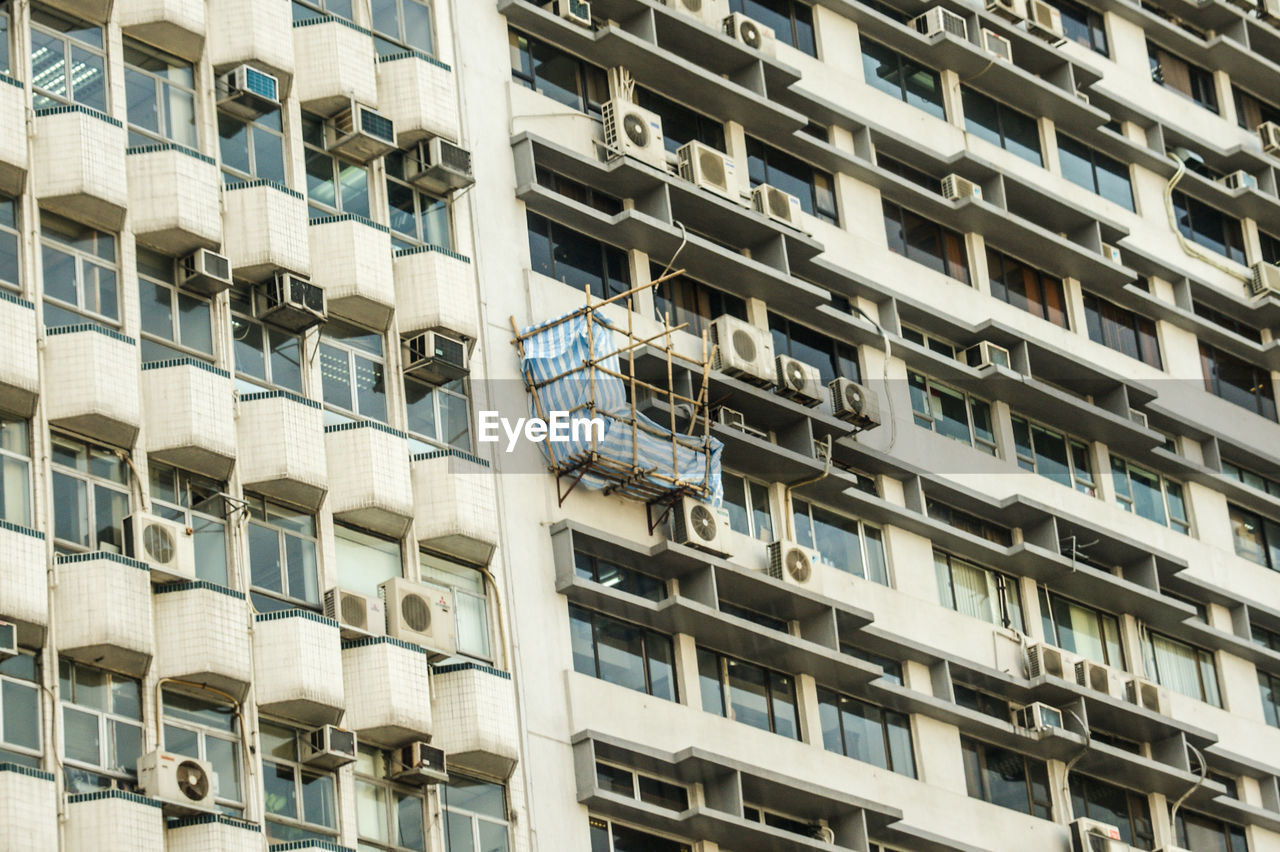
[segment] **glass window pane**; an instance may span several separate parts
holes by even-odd
[[[765,686],[766,678],[766,671],[756,666],[730,659],[727,663],[729,698],[733,719],[766,731],[770,729],[769,712]]]
[[[294,776],[295,770],[287,766],[264,761],[263,765],[264,785],[264,808],[267,813],[293,819],[298,817],[297,797]]]
[[[99,765],[101,758],[99,716],[64,706],[63,711],[63,730],[65,754],[68,760],[93,765]]]
[[[319,604],[317,565],[314,542],[286,534],[285,541],[288,575],[288,596],[313,604]]]
[[[639,628],[609,619],[601,618],[597,624],[597,646],[600,668],[599,677],[604,680],[640,691],[645,691],[645,675],[642,657],[642,642]]]
[[[418,796],[396,794],[396,826],[399,845],[417,852],[424,852],[427,848],[427,837],[424,819],[424,801]]]
[[[357,779],[356,784],[356,809],[358,832],[361,838],[387,844],[393,840],[388,822],[388,811],[387,798],[389,792],[386,788]]]
[[[5,743],[34,750],[38,749],[40,744],[40,733],[39,694],[35,687],[6,680],[0,682],[0,710],[3,710],[3,718],[0,718],[0,737]]]
[[[206,758],[212,765],[218,781],[218,797],[227,800],[242,801],[239,773],[239,746],[237,742],[206,735]]]

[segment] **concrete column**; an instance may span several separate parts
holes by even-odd
[[[1052,118],[1042,117],[1037,121],[1041,138],[1041,147],[1044,166],[1051,174],[1061,177],[1056,134],[1056,126]]]
[[[800,738],[805,742],[818,747],[823,747],[823,736],[819,710],[816,682],[812,675],[801,673],[795,679],[796,696],[799,719]]]
[[[678,693],[682,702],[691,709],[702,710],[696,651],[696,643],[693,636],[686,634],[674,634],[673,641],[674,666]]]

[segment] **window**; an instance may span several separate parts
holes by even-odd
[[[1042,761],[961,735],[961,742],[967,790],[970,797],[1045,819],[1052,819],[1052,805],[1046,764]]]
[[[311,219],[338,214],[353,214],[369,219],[371,215],[368,169],[364,165],[348,162],[326,151],[325,119],[303,112],[301,122],[304,147],[307,197]]]
[[[1158,369],[1163,369],[1155,323],[1151,320],[1086,291],[1083,295],[1087,329],[1091,340]]]
[[[891,251],[955,279],[967,285],[971,283],[967,252],[963,235],[933,222],[887,200],[883,200],[883,212],[888,246]]]
[[[747,140],[748,171],[751,187],[767,184],[797,197],[804,212],[833,224],[839,223],[832,176],[789,154],[772,147],[748,135]]]
[[[1280,632],[1274,631],[1253,623],[1250,624],[1252,642],[1270,650],[1280,652]]]
[[[100,26],[62,16],[46,10],[32,8],[31,13],[31,44],[33,104],[36,109],[62,103],[79,104],[106,113],[108,108],[104,29]]]
[[[257,496],[246,493],[250,517],[247,529],[251,593],[254,608],[260,611],[272,611],[297,607],[318,609],[320,604],[317,557],[316,524],[314,515]]]
[[[530,257],[533,271],[553,278],[581,292],[588,289],[595,298],[603,299],[622,293],[631,288],[630,269],[626,252],[549,220],[530,211],[527,216]]]
[[[63,659],[59,664],[60,691],[64,745],[63,764],[68,792],[80,793],[115,787],[130,790],[137,785],[136,763],[142,752],[142,705],[141,684],[138,680]]]
[[[469,453],[472,448],[469,400],[467,379],[463,378],[450,381],[442,385],[433,385],[406,374],[404,380],[408,431],[415,437],[412,442],[417,450],[432,451],[439,445],[449,446]],[[423,444],[417,437],[424,439],[430,444]]]
[[[229,586],[226,524],[225,520],[227,508],[224,498],[227,488],[225,483],[150,460],[148,466],[150,489],[151,509],[154,514],[181,522],[192,529],[197,578],[223,586]]]
[[[1280,483],[1228,461],[1221,462],[1222,471],[1226,476],[1238,480],[1253,489],[1276,496],[1280,496]]]
[[[1018,464],[1024,469],[1035,472],[1046,478],[1091,496],[1095,495],[1095,481],[1088,446],[1083,442],[1028,420],[1018,415],[1012,415],[1012,428]]]
[[[885,171],[898,176],[925,189],[934,194],[940,194],[940,180],[936,177],[919,169],[892,158],[878,151],[874,152],[876,156],[876,164]]]
[[[793,357],[818,369],[824,386],[838,376],[860,382],[861,375],[857,352],[853,347],[774,313],[769,312],[769,323],[775,354]]]
[[[434,41],[431,4],[428,0],[370,0],[372,23],[372,28],[376,35],[375,42],[379,55],[388,55],[400,52],[406,47],[428,54],[434,54]]]
[[[247,296],[233,292],[231,296],[233,348],[236,376],[243,389],[252,392],[260,389],[254,381],[302,394],[302,339],[300,335],[265,324],[253,318],[253,307]]]
[[[793,497],[792,502],[797,543],[817,550],[823,563],[883,585],[888,585],[888,573],[881,531],[876,527]]]
[[[507,817],[506,791],[502,785],[476,780],[472,780],[451,774],[450,782],[440,786],[445,822],[445,852],[509,852],[509,831]]]
[[[1186,534],[1190,534],[1190,523],[1181,485],[1153,472],[1134,465],[1112,454],[1111,463],[1113,480],[1121,508]]]
[[[1001,697],[977,688],[958,682],[953,682],[953,691],[955,703],[959,706],[1002,721],[1008,721],[1010,717],[1010,706],[1008,701]]]
[[[1101,13],[1069,0],[1054,0],[1052,5],[1060,11],[1064,34],[1069,39],[1104,56],[1109,56],[1107,36],[1103,17]]]
[[[0,286],[17,291],[21,290],[18,216],[18,202],[12,198],[0,194]]]
[[[41,730],[40,665],[35,655],[21,653],[0,661],[0,763],[11,763],[37,769],[41,766],[42,739]]]
[[[1173,191],[1172,198],[1178,228],[1184,237],[1206,248],[1241,264],[1246,263],[1242,228],[1239,220],[1211,207],[1198,199],[1192,198],[1179,191]]]
[[[813,822],[790,816],[749,803],[743,803],[743,815],[746,820],[809,838],[813,837],[816,826]]]
[[[638,773],[626,768],[603,763],[597,761],[595,767],[598,787],[603,791],[623,796],[672,811],[683,812],[689,808],[688,790],[685,786],[667,781],[648,775]]]
[[[450,206],[446,199],[424,193],[407,182],[407,153],[393,152],[385,156],[389,220],[394,245],[398,248],[428,245],[446,249],[453,249]]]
[[[342,588],[376,600],[379,595],[379,585],[388,580],[404,576],[403,571],[401,546],[399,541],[375,536],[354,528],[334,523],[335,555],[337,562],[338,585]]]
[[[270,180],[282,186],[287,186],[282,115],[280,109],[274,109],[250,121],[219,112],[218,116],[221,162],[226,183],[257,179]]]
[[[236,814],[243,812],[244,802],[241,767],[241,735],[236,708],[223,700],[199,697],[164,688],[163,692],[164,748],[170,752],[207,761],[212,764],[217,784],[216,802],[226,812]]]
[[[722,596],[718,596],[717,607],[722,613],[742,619],[767,629],[790,635],[790,626],[787,620],[768,615],[728,601]]]
[[[352,20],[352,0],[293,0],[292,6],[293,18],[295,22],[323,16],[336,16],[349,21]]]
[[[1257,671],[1261,702],[1263,707],[1266,723],[1274,727],[1280,727],[1280,676],[1261,670]]]
[[[44,316],[46,327],[79,323],[86,319],[101,320],[117,327],[120,323],[119,264],[115,236],[42,211],[40,215],[42,264],[45,297]]]
[[[1079,186],[1113,202],[1131,211],[1135,210],[1128,165],[1099,152],[1068,136],[1058,133],[1057,138],[1060,165],[1063,177]]]
[[[909,372],[909,386],[914,420],[917,425],[970,445],[991,455],[996,455],[996,446],[989,404],[933,380],[919,373]]]
[[[123,527],[125,518],[130,514],[130,479],[126,462],[113,450],[53,432],[51,436],[52,485],[55,549],[60,553],[79,552],[97,550],[115,553],[123,553]]]
[[[1209,306],[1200,301],[1193,301],[1193,308],[1195,314],[1227,330],[1256,343],[1262,343],[1261,331],[1256,327]],[[1264,247],[1266,243],[1265,237],[1263,241]]]
[[[661,579],[615,563],[604,558],[580,551],[575,551],[575,572],[578,577],[630,594],[657,602],[667,598],[667,584]]]
[[[606,819],[591,817],[589,821],[590,839],[590,852],[691,852],[692,847],[688,844],[618,824]]]
[[[1148,802],[1145,796],[1107,782],[1072,772],[1069,785],[1072,803],[1072,813],[1077,818],[1084,817],[1115,826],[1119,829],[1121,842],[1146,850],[1154,849],[1154,837]]]
[[[1273,236],[1261,230],[1259,232],[1260,253],[1261,259],[1265,262],[1273,264],[1280,265],[1280,237]],[[1276,122],[1280,125],[1280,119]]]
[[[591,186],[539,165],[535,167],[535,181],[550,191],[610,216],[620,213],[625,209],[622,199]]]
[[[0,7],[0,74],[8,75],[13,72],[10,41],[12,24],[7,4]]]
[[[143,363],[179,357],[196,357],[211,363],[213,359],[213,339],[212,306],[209,299],[196,296],[177,286],[177,263],[172,258],[138,247],[137,252],[138,285],[141,308],[141,355]]]
[[[1122,652],[1119,623],[1116,616],[1064,597],[1040,585],[1038,591],[1044,637],[1051,644],[1089,660],[1123,670],[1125,666]]]
[[[939,73],[863,36],[860,40],[864,74],[867,84],[940,119],[947,120]]]
[[[1212,73],[1164,50],[1148,40],[1147,45],[1150,71],[1153,81],[1186,97],[1201,106],[1215,113],[1219,112],[1218,98]]]
[[[916,775],[909,718],[904,714],[890,710],[820,687],[817,693],[819,717],[822,726],[824,747],[830,751],[914,778]]]
[[[386,780],[390,760],[388,752],[362,744],[358,746],[355,767],[355,789],[357,828],[361,850],[405,850],[409,852],[427,852],[430,827],[427,821],[428,808],[422,790],[416,790],[391,783]]]
[[[1179,693],[1217,707],[1221,706],[1215,663],[1213,653],[1148,630],[1144,644],[1146,670],[1149,676],[1159,684]]]
[[[486,580],[482,572],[475,568],[425,553],[419,553],[419,568],[422,581],[447,588],[452,598],[458,654],[491,662],[495,658],[490,642],[490,629]]]
[[[769,731],[800,741],[796,694],[794,679],[790,676],[698,647],[697,656],[703,710],[720,715],[765,731]]]
[[[1274,421],[1277,417],[1274,388],[1270,371],[1245,361],[1201,342],[1199,346],[1206,390],[1221,398]]]
[[[722,476],[723,500],[729,514],[730,527],[737,532],[764,542],[772,542],[775,537],[772,520],[767,486],[735,474],[724,472]]]
[[[123,43],[127,115],[130,146],[148,145],[157,142],[172,142],[194,149],[198,147],[194,85],[194,68],[190,63],[126,38]]]
[[[957,612],[1025,633],[1019,585],[1017,579],[935,549],[934,554],[935,570],[941,605]]]
[[[994,100],[964,85],[962,91],[962,102],[965,118],[965,127],[967,131],[1024,159],[1037,165],[1043,166],[1038,124],[1035,118]]]
[[[843,641],[839,643],[841,652],[870,663],[881,667],[883,673],[880,677],[885,680],[900,686],[904,685],[901,662],[857,647]]]
[[[677,700],[672,642],[669,636],[570,604],[569,609],[570,627],[575,671],[651,695],[673,701]]]
[[[655,309],[660,317],[666,317],[672,325],[688,324],[685,331],[697,336],[709,330],[711,321],[724,314],[746,320],[746,304],[742,298],[726,293],[682,274],[670,278],[653,288]],[[651,280],[658,278],[662,273],[662,267],[651,266]]]
[[[313,839],[332,841],[336,837],[338,825],[335,776],[331,773],[319,773],[305,769],[300,762],[298,741],[306,732],[279,724],[263,721],[260,725],[259,737],[262,751],[264,800],[267,839],[275,843]]]
[[[514,31],[509,31],[509,49],[513,78],[526,87],[549,97],[568,107],[600,117],[602,113],[602,105],[609,97],[607,78],[604,70],[561,51],[557,48]]]
[[[901,329],[901,334],[904,339],[928,350],[952,359],[958,359],[959,348],[954,344],[931,333],[903,325]]]
[[[645,88],[636,86],[635,93],[638,105],[658,115],[661,119],[665,147],[668,152],[675,153],[679,147],[690,141],[698,141],[722,151],[726,149],[724,127],[721,122],[668,99]]]
[[[30,424],[28,420],[0,416],[0,520],[23,527],[32,527],[31,501],[32,497]]]
[[[1003,253],[988,246],[987,257],[991,294],[996,298],[1046,320],[1064,329],[1069,328],[1065,305],[1065,296],[1062,280]]]
[[[1228,504],[1229,515],[1233,536],[1234,548],[1237,555],[1273,570],[1280,571],[1280,523],[1264,517],[1235,505]]]
[[[347,420],[352,416],[383,422],[387,421],[386,393],[383,336],[380,332],[372,331],[330,318],[322,327],[319,350],[324,403],[338,412],[326,418],[331,422]]]
[[[1280,107],[1264,101],[1248,93],[1233,85],[1232,89],[1236,108],[1237,122],[1241,128],[1255,132],[1259,124],[1266,122],[1280,123]]]
[[[812,8],[796,0],[729,0],[730,11],[740,13],[773,29],[778,40],[812,56],[817,57]]]
[[[1013,544],[1012,533],[1009,527],[995,523],[965,511],[929,498],[926,503],[928,516],[955,528],[1004,547],[1009,547]]]
[[[1179,846],[1205,852],[1248,852],[1249,848],[1244,828],[1216,818],[1179,808],[1176,821],[1177,842]]]

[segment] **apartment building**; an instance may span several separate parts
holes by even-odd
[[[880,2],[876,0],[10,0],[0,3],[0,727],[0,850],[725,850],[1253,850],[1280,849],[1280,475],[1272,330],[1280,315],[1280,9],[1263,2]],[[576,447],[484,440],[479,415],[527,416],[542,404],[529,342],[578,318],[589,342],[579,364],[594,396],[613,391],[676,461],[640,460],[638,439]],[[596,360],[596,332],[627,357]]]

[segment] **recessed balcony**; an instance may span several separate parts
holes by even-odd
[[[329,310],[333,314],[368,327],[383,329],[389,324],[396,297],[393,270],[390,232],[387,227],[353,214],[316,218],[309,223],[310,266],[312,270],[311,283],[324,290]]]
[[[92,552],[56,557],[56,584],[54,592],[54,612],[58,626],[56,638],[57,649],[62,655],[95,666],[139,677],[146,673],[154,653],[150,572],[144,563],[114,553]]]
[[[224,208],[223,224],[226,253],[236,277],[249,282],[261,282],[281,270],[305,275],[309,271],[308,216],[306,201],[301,194],[271,181],[258,180],[225,185],[223,197]]]
[[[378,85],[375,67],[375,52],[372,33],[343,19],[330,16],[319,16],[294,22],[292,29],[297,70],[296,95],[304,110],[327,117],[346,107],[353,100],[367,106],[375,106],[378,98]]]
[[[206,27],[204,0],[116,0],[115,6],[121,27],[126,35],[157,45],[163,45],[166,50],[185,59],[195,62],[199,60],[203,50]]]
[[[27,174],[27,144],[25,114],[26,103],[24,90],[20,82],[6,75],[0,74],[0,192],[14,196],[20,194],[24,188]]]
[[[171,678],[209,685],[242,699],[252,678],[252,660],[247,618],[249,613],[244,593],[203,581],[163,585],[155,589],[153,605],[156,635],[166,638],[156,648],[155,667],[160,678]]]
[[[48,589],[46,540],[43,532],[0,521],[0,587],[5,590],[0,599],[0,620],[16,624],[19,644],[28,647],[41,647],[48,622]]]
[[[257,700],[262,713],[280,717],[309,726],[337,723],[343,714],[345,701],[340,630],[337,622],[308,611],[293,609],[259,614],[255,618],[253,641],[253,660]]]
[[[510,775],[518,761],[520,752],[515,691],[510,674],[472,662],[437,667],[432,674],[435,699],[432,743],[446,750],[450,767],[505,779]]]
[[[438,136],[455,142],[460,138],[456,81],[453,71],[448,65],[415,52],[404,52],[381,57],[377,60],[377,83],[379,112],[394,121],[398,144],[404,149],[415,141]]]
[[[126,149],[126,161],[131,229],[140,242],[167,254],[184,255],[198,248],[218,249],[222,241],[220,195],[221,177],[214,160],[182,146],[170,144],[158,144]]]
[[[31,302],[5,291],[0,291],[0,409],[26,417],[34,413],[40,383],[36,343],[37,325],[34,306]]]
[[[473,266],[467,257],[440,247],[424,246],[396,251],[394,261],[395,297],[398,329],[402,334],[440,328],[473,340],[478,337],[479,323]]]
[[[265,391],[242,395],[239,400],[237,463],[245,489],[311,509],[318,506],[327,488],[327,476],[323,414],[320,404],[284,391]]]
[[[414,515],[414,493],[410,478],[408,437],[404,434],[370,420],[329,425],[324,431],[325,453],[329,462],[329,506],[335,519],[387,535],[398,537],[404,533]]]
[[[237,450],[233,384],[228,372],[193,358],[180,358],[143,364],[141,375],[145,447],[150,457],[220,480],[225,480],[232,467]]]
[[[91,323],[49,328],[46,335],[45,380],[45,410],[50,424],[117,447],[131,447],[138,431],[141,417],[139,407],[140,390],[138,350],[134,339],[111,329]]]
[[[125,132],[120,121],[96,110],[78,105],[60,105],[35,109],[35,136],[33,142],[35,194],[42,208],[98,229],[116,231],[122,226],[129,200],[126,185]]]
[[[415,515],[415,534],[421,544],[429,548],[472,563],[487,564],[497,543],[496,497],[490,467],[482,459],[456,450],[439,450],[413,456],[411,464]]]
[[[428,740],[432,732],[430,669],[425,649],[385,636],[360,639],[344,643],[342,652],[346,702],[345,727],[357,732],[360,741],[394,748],[413,740]]]

